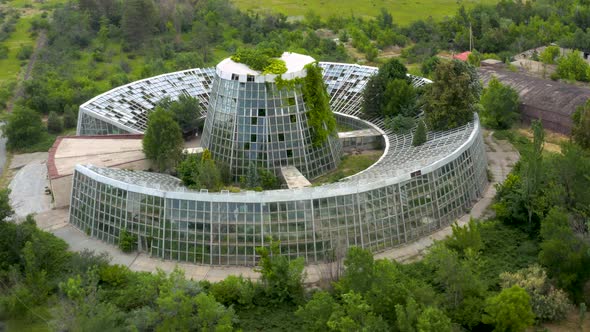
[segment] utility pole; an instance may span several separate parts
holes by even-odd
[[[472,26],[470,22],[469,33],[469,41],[470,45],[469,47],[469,51],[472,52],[473,48],[473,43]]]

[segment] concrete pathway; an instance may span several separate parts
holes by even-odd
[[[164,260],[151,257],[145,254],[124,254],[116,246],[107,244],[95,239],[90,238],[67,222],[68,214],[68,209],[59,209],[46,212],[36,215],[37,223],[40,228],[51,232],[66,241],[72,250],[79,251],[86,249],[102,252],[107,252],[112,258],[112,263],[125,265],[135,271],[147,271],[152,272],[159,268],[166,272],[170,272],[177,266],[183,269],[187,277],[196,280],[207,280],[213,282],[222,280],[229,275],[239,275],[256,280],[261,276],[251,267],[198,265]],[[471,217],[478,218],[488,216],[490,212],[488,208],[493,200],[496,192],[495,184],[503,181],[519,158],[519,154],[508,142],[495,140],[490,133],[485,133],[485,138],[489,167],[494,179],[486,190],[482,199],[475,204],[471,212],[458,219],[458,224],[463,225],[467,223]],[[409,262],[420,258],[424,252],[437,240],[441,240],[451,234],[453,228],[449,226],[428,236],[408,244],[376,254],[375,258],[379,259],[383,258],[392,259],[402,262]],[[305,266],[307,275],[305,282],[309,285],[316,285],[323,280],[330,280],[337,276],[341,266],[341,261],[330,264],[314,264]]]
[[[10,197],[11,204],[15,212],[15,218],[23,218],[32,213],[38,213],[46,211],[50,209],[51,199],[51,195],[45,194],[45,189],[48,185],[46,159],[47,161],[47,153],[19,158],[15,157],[17,166],[11,166],[11,170],[21,167],[15,175],[9,186],[11,190]],[[28,160],[26,162],[20,161],[22,159]]]

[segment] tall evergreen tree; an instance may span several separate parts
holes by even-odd
[[[416,130],[413,137],[412,144],[414,146],[419,146],[423,144],[427,141],[427,130],[426,126],[422,120],[419,120],[418,123]]]
[[[528,219],[529,227],[532,227],[532,217],[535,212],[536,200],[543,176],[543,157],[544,139],[545,135],[542,123],[538,120],[534,120],[531,124],[534,136],[532,149],[526,154],[523,166],[523,190],[522,192],[524,201],[528,214]]]

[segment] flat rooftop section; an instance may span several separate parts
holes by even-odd
[[[371,128],[367,129],[357,130],[342,132],[338,132],[338,137],[341,138],[348,138],[367,137],[380,136],[382,135],[378,130]]]
[[[103,167],[111,167],[135,161],[145,160],[146,158],[142,150],[142,134],[129,134],[127,135],[89,136],[68,136],[58,137],[52,148],[49,150],[48,165],[48,175],[50,179],[66,176],[73,174],[76,164],[90,164]]]
[[[281,167],[281,173],[289,189],[294,189],[307,187],[311,187],[312,185],[303,174],[295,167],[293,166]]]

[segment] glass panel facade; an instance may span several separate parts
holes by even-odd
[[[281,253],[291,258],[304,257],[308,263],[322,261],[336,250],[357,246],[376,251],[384,250],[415,240],[448,225],[469,210],[477,198],[481,196],[487,184],[485,149],[478,125],[465,150],[450,156],[447,162],[432,170],[399,182],[374,181],[368,189],[360,189],[359,183],[345,183],[338,187],[326,186],[289,191],[288,199],[278,194],[284,191],[245,194],[209,194],[190,192],[179,192],[178,184],[163,175],[161,181],[152,173],[99,168],[91,166],[78,166],[74,175],[70,222],[89,235],[117,245],[119,232],[124,229],[136,235],[141,249],[163,259],[218,265],[255,265],[258,259],[254,248],[268,244],[269,239],[280,240]],[[135,185],[127,185],[123,180],[131,181],[135,177]]]
[[[277,89],[273,82],[258,83],[251,81],[244,82],[226,79],[216,76],[214,80],[202,139],[202,146],[210,150],[214,161],[227,165],[236,179],[246,175],[250,164],[277,172],[281,167],[294,166],[308,178],[314,178],[335,168],[340,161],[341,147],[336,132],[321,146],[313,146],[311,130],[307,123],[307,111],[299,85],[292,89]]]

